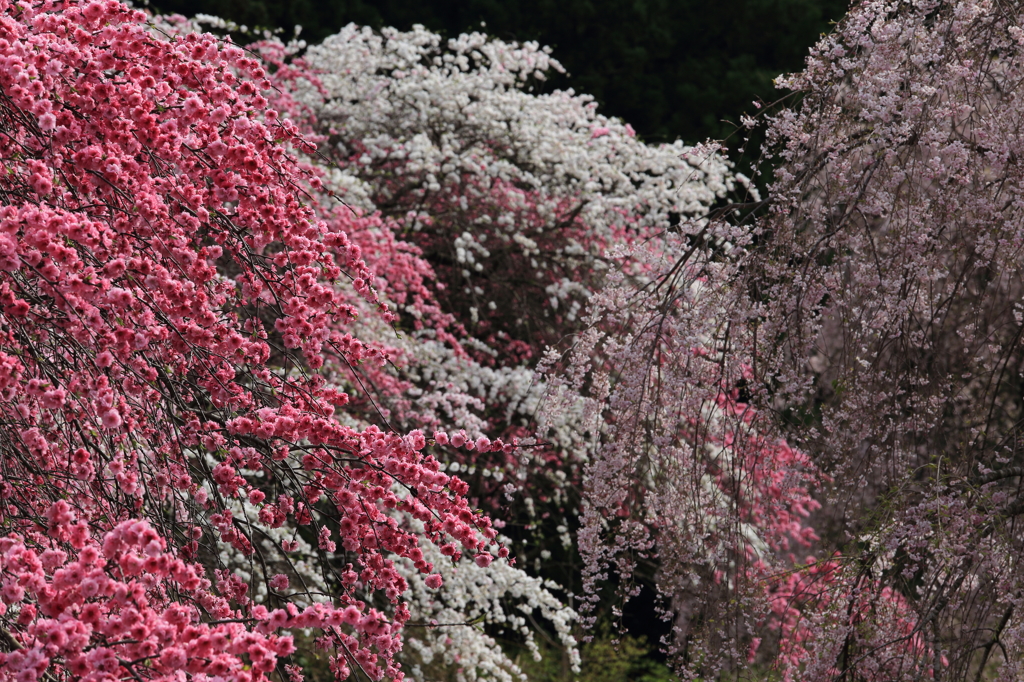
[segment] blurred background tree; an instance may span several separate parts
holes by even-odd
[[[393,26],[405,31],[417,23],[448,37],[479,29],[500,38],[549,44],[568,73],[549,80],[548,88],[569,88],[595,96],[603,113],[627,120],[647,142],[669,142],[679,138],[691,143],[712,139],[727,139],[736,159],[743,139],[732,136],[741,115],[754,113],[753,100],[773,101],[779,97],[771,81],[781,73],[801,69],[808,48],[844,14],[848,0],[522,0],[152,0],[154,9],[191,16],[202,11],[254,28],[282,28],[289,33],[295,25],[303,26],[302,38],[314,44],[350,22],[374,27]]]

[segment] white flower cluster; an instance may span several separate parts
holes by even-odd
[[[557,271],[600,271],[607,268],[606,250],[626,228],[639,234],[675,228],[683,216],[704,216],[710,207],[733,191],[750,189],[744,176],[732,173],[728,162],[709,147],[687,147],[681,142],[656,146],[644,144],[629,125],[600,115],[592,98],[569,90],[537,95],[532,92],[549,69],[562,70],[546,49],[534,43],[507,43],[475,32],[446,42],[418,25],[408,32],[386,29],[380,33],[351,25],[306,52],[305,59],[322,83],[296,82],[294,95],[309,109],[330,141],[320,149],[357,180],[336,183],[337,194],[353,207],[379,211],[394,218],[408,230],[438,235],[440,243],[434,247],[461,268],[469,298],[485,292],[473,284],[475,277],[486,276],[498,254],[515,252],[526,259],[541,282]],[[547,305],[567,311],[570,321],[577,317],[588,287],[571,286],[557,278],[547,290]],[[486,305],[494,309],[494,300],[484,301],[471,312],[474,324]]]
[[[442,48],[441,37],[418,26],[408,33],[386,28],[381,34],[351,25],[308,51],[307,60],[321,75],[327,96],[309,89],[304,102],[315,111],[320,121],[337,131],[338,143],[351,153],[359,143],[363,153],[357,161],[368,168],[399,163],[407,179],[422,181],[421,194],[475,180],[500,179],[543,190],[557,199],[573,200],[583,206],[582,216],[590,228],[599,232],[612,222],[641,215],[648,220],[668,222],[670,211],[699,215],[737,183],[723,158],[680,143],[651,147],[637,139],[630,126],[598,114],[592,98],[568,91],[536,96],[529,91],[532,79],[543,80],[546,70],[562,67],[535,43],[511,44],[477,33],[459,36]],[[561,211],[554,202],[548,207],[553,220]],[[516,224],[507,224],[510,238],[518,232]]]
[[[439,661],[457,669],[456,681],[464,682],[480,679],[491,679],[507,682],[526,679],[519,668],[483,628],[487,624],[521,636],[537,661],[541,658],[529,620],[536,613],[553,626],[558,639],[568,652],[573,672],[579,673],[580,657],[571,629],[577,617],[572,609],[563,605],[551,591],[560,589],[556,584],[533,577],[503,561],[495,561],[483,569],[465,556],[456,565],[432,543],[422,542],[420,546],[427,561],[431,561],[445,581],[439,591],[427,587],[424,576],[407,561],[397,568],[411,585],[406,595],[412,617],[411,623],[438,626],[420,628],[408,626],[405,644],[415,658],[408,679],[426,681],[424,667]]]
[[[392,349],[396,357],[394,369],[402,379],[414,385],[399,398],[409,403],[404,416],[415,419],[416,423],[395,423],[396,427],[418,428],[423,424],[437,424],[451,430],[463,429],[474,438],[488,434],[489,426],[483,415],[485,408],[503,407],[502,418],[507,424],[530,423],[547,389],[530,367],[504,365],[486,366],[457,351],[449,344],[436,338],[435,330],[427,329],[397,337],[392,329],[375,315],[362,315],[351,325],[360,338],[374,339]],[[463,346],[482,353],[495,354],[495,350],[473,337],[461,339]]]

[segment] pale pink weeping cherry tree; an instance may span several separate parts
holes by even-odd
[[[799,106],[770,117],[771,150],[779,162],[769,216],[761,222],[743,281],[744,293],[754,298],[758,337],[755,379],[770,390],[762,402],[788,419],[793,438],[834,481],[833,491],[815,526],[842,556],[790,581],[789,631],[803,634],[790,648],[789,668],[798,679],[918,679],[1019,680],[1024,674],[1024,513],[1021,442],[1024,311],[1024,138],[1021,82],[1024,77],[1024,6],[1014,1],[914,1],[857,3],[836,30],[813,49],[806,70],[781,82],[801,96]]]

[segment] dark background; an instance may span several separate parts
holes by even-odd
[[[648,142],[669,142],[679,138],[689,143],[725,138],[734,151],[743,141],[733,134],[741,114],[753,114],[752,100],[775,101],[780,95],[771,82],[780,73],[801,69],[808,47],[844,13],[848,0],[151,0],[151,7],[164,12],[213,14],[253,28],[284,28],[287,39],[295,25],[303,25],[302,38],[314,44],[350,22],[379,28],[386,25],[408,30],[416,22],[449,38],[469,30],[481,30],[503,39],[534,40],[550,46],[569,74],[550,79],[548,88],[568,88],[595,96],[603,113],[625,119]]]

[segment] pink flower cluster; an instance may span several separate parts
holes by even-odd
[[[857,569],[849,559],[837,554],[829,560],[819,562],[810,557],[806,565],[788,573],[769,577],[772,587],[770,623],[780,635],[778,655],[773,664],[787,682],[804,676],[834,678],[852,674],[861,679],[873,681],[927,677],[934,679],[936,672],[932,665],[948,666],[949,662],[945,655],[934,651],[918,617],[906,597],[890,587],[863,575],[852,579],[848,574]],[[824,637],[820,630],[823,621],[840,628],[840,637],[833,632]],[[755,658],[758,642],[750,648],[749,658]]]
[[[21,682],[43,679],[45,675],[63,674],[92,682],[124,679],[179,680],[183,672],[196,679],[262,680],[275,669],[278,660],[296,651],[290,636],[273,634],[278,629],[265,626],[232,610],[226,600],[213,594],[202,568],[175,557],[159,534],[145,521],[124,521],[97,541],[83,524],[72,525],[70,506],[60,501],[48,510],[51,537],[12,534],[0,540],[0,616],[4,617],[17,648],[0,655],[0,679]],[[51,538],[71,535],[73,556]],[[201,622],[202,610],[225,622]],[[285,618],[282,627],[296,619]]]
[[[717,404],[722,413],[736,419],[737,425],[719,436],[712,436],[712,442],[729,449],[741,464],[737,467],[715,467],[714,478],[719,489],[736,491],[741,517],[764,531],[764,541],[777,551],[789,551],[791,540],[804,549],[819,539],[813,528],[807,525],[806,518],[822,507],[810,492],[811,487],[824,479],[807,454],[790,446],[785,440],[768,438],[751,428],[758,422],[758,413],[752,406],[739,400],[739,390],[719,393]]]

